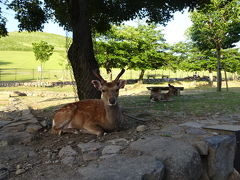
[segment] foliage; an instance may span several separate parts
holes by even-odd
[[[37,43],[32,43],[33,47],[33,50],[36,60],[42,62],[40,63],[44,63],[49,60],[50,56],[53,54],[54,46],[50,45],[46,42],[45,41],[41,41]]]
[[[150,24],[152,25],[138,25],[137,27],[127,26],[114,26],[106,35],[98,37],[98,39],[96,42],[96,56],[100,65],[107,69],[108,72],[110,72],[112,68],[121,68],[125,66],[129,69],[140,70],[144,71],[148,69],[158,69],[167,64],[170,56],[167,52],[168,46],[165,42],[163,35],[160,30],[158,30],[156,25]]]
[[[165,0],[161,1],[155,0],[142,0],[110,1],[88,0],[45,0],[43,5],[40,0],[13,0],[9,2],[9,7],[16,12],[16,17],[20,22],[19,26],[20,30],[26,30],[31,31],[42,30],[42,24],[51,18],[53,19],[66,29],[73,31],[73,42],[68,52],[68,56],[72,67],[77,86],[79,98],[83,99],[90,98],[100,98],[100,93],[88,82],[93,79],[92,70],[98,68],[98,64],[94,56],[91,32],[97,31],[99,32],[103,32],[110,29],[110,24],[117,24],[127,20],[133,19],[137,17],[141,18],[148,17],[148,22],[158,22],[164,24],[171,19],[173,13],[188,7],[191,9],[201,7],[205,3],[210,1],[208,0],[197,0],[193,1],[185,0],[180,1],[170,0]]]
[[[217,45],[224,49],[233,47],[235,42],[238,42],[240,39],[239,28],[240,30],[240,4],[238,0],[234,0],[230,1],[226,0],[211,0],[211,3],[201,10],[195,11],[191,14],[191,19],[193,23],[189,30],[191,38],[199,48],[204,50],[215,49]]]
[[[192,19],[193,24],[190,28],[189,33],[191,38],[194,42],[197,47],[201,50],[206,50],[210,53],[211,49],[216,49],[217,65],[217,69],[218,73],[217,78],[218,83],[217,84],[217,91],[221,91],[222,80],[221,71],[222,67],[221,62],[221,50],[226,48],[230,48],[234,46],[234,43],[240,41],[240,4],[238,0],[234,0],[230,1],[226,0],[211,0],[211,3],[205,7],[201,10],[193,12],[191,16],[191,21]]]

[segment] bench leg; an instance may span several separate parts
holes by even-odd
[[[180,89],[177,89],[177,96],[180,96]]]

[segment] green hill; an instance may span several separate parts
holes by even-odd
[[[0,51],[32,51],[32,43],[34,42],[38,42],[42,40],[45,41],[54,46],[54,50],[57,51],[65,51],[65,42],[66,40],[64,36],[49,33],[41,32],[30,32],[32,33],[26,32],[10,32],[8,36],[0,38]]]
[[[41,40],[45,41],[54,46],[54,52],[49,61],[45,62],[44,69],[61,69],[65,68],[59,65],[65,61],[66,61],[66,50],[65,48],[66,40],[64,36],[53,34],[42,32],[10,32],[8,36],[0,38],[0,69],[5,68],[15,68],[32,69],[36,69],[40,63],[35,60],[34,54],[32,50],[32,43],[41,41]]]

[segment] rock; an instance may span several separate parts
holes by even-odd
[[[159,131],[160,133],[160,135],[165,136],[177,136],[181,135],[180,136],[185,133],[184,130],[184,128],[176,125],[171,125],[173,126],[168,126],[164,128]]]
[[[106,144],[118,145],[123,146],[127,145],[129,142],[127,139],[123,138],[117,138],[119,139],[114,139],[106,141]]]
[[[0,133],[0,147],[1,145],[4,146],[16,144],[27,144],[32,141],[33,137],[32,135],[26,132],[7,132],[5,131]]]
[[[26,129],[27,132],[31,133],[35,133],[39,131],[41,128],[42,130],[42,126],[37,124],[29,124]]]
[[[196,128],[200,128],[204,126],[205,125],[197,122],[185,122],[187,123],[183,123],[178,126],[183,126]]]
[[[234,165],[234,160],[236,144],[236,137],[233,135],[223,135],[219,136],[213,136],[205,139],[208,144],[209,148],[209,152],[207,160],[208,162],[208,174],[210,179],[213,180],[226,180],[229,176],[234,170],[233,163]]]
[[[166,180],[194,180],[199,179],[202,173],[202,165],[200,156],[196,150],[189,144],[172,138],[166,137],[150,136],[143,139],[138,140],[130,144],[130,149],[140,151],[144,153],[144,154],[148,154],[161,161],[165,163],[164,164],[166,169],[165,176],[164,176]]]
[[[70,145],[67,146],[62,148],[59,152],[59,154],[58,154],[61,159],[61,162],[66,165],[71,166],[74,164],[75,164],[77,153]]]
[[[0,180],[7,180],[9,178],[9,174],[10,174],[9,170],[1,164],[0,165]]]
[[[138,132],[142,132],[146,130],[147,128],[147,126],[145,125],[139,125],[138,127],[137,125],[136,131]]]
[[[229,178],[227,179],[230,180],[240,180],[240,174],[239,173],[235,168],[234,171],[231,173]]]
[[[103,147],[104,146],[100,143],[96,142],[90,142],[88,143],[80,143],[77,145],[81,150],[82,152],[91,151],[96,151]]]
[[[17,169],[15,173],[17,175],[23,174],[26,170],[24,169]]]
[[[81,175],[80,179],[83,180],[103,180],[107,179],[116,180],[151,180],[162,180],[164,175],[164,165],[157,159],[153,157],[149,156],[128,157],[121,155],[117,156],[115,156],[111,158],[105,159],[96,164],[96,162],[92,163],[91,163],[86,167],[82,167],[78,169],[78,171]]]
[[[99,151],[85,151],[87,152],[83,152],[82,156],[84,161],[98,160],[96,159],[98,159],[100,155]]]
[[[111,154],[116,154],[120,152],[120,151],[123,147],[122,146],[114,145],[108,145],[104,147],[102,151],[102,155]]]
[[[59,154],[58,154],[60,158],[68,156],[73,156],[77,155],[77,152],[69,145],[64,147],[59,151]]]

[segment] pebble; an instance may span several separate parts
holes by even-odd
[[[142,132],[146,130],[147,128],[147,126],[145,125],[139,125],[138,127],[137,125],[136,131],[138,132]]]
[[[17,169],[15,173],[17,175],[19,175],[25,172],[25,169]]]

